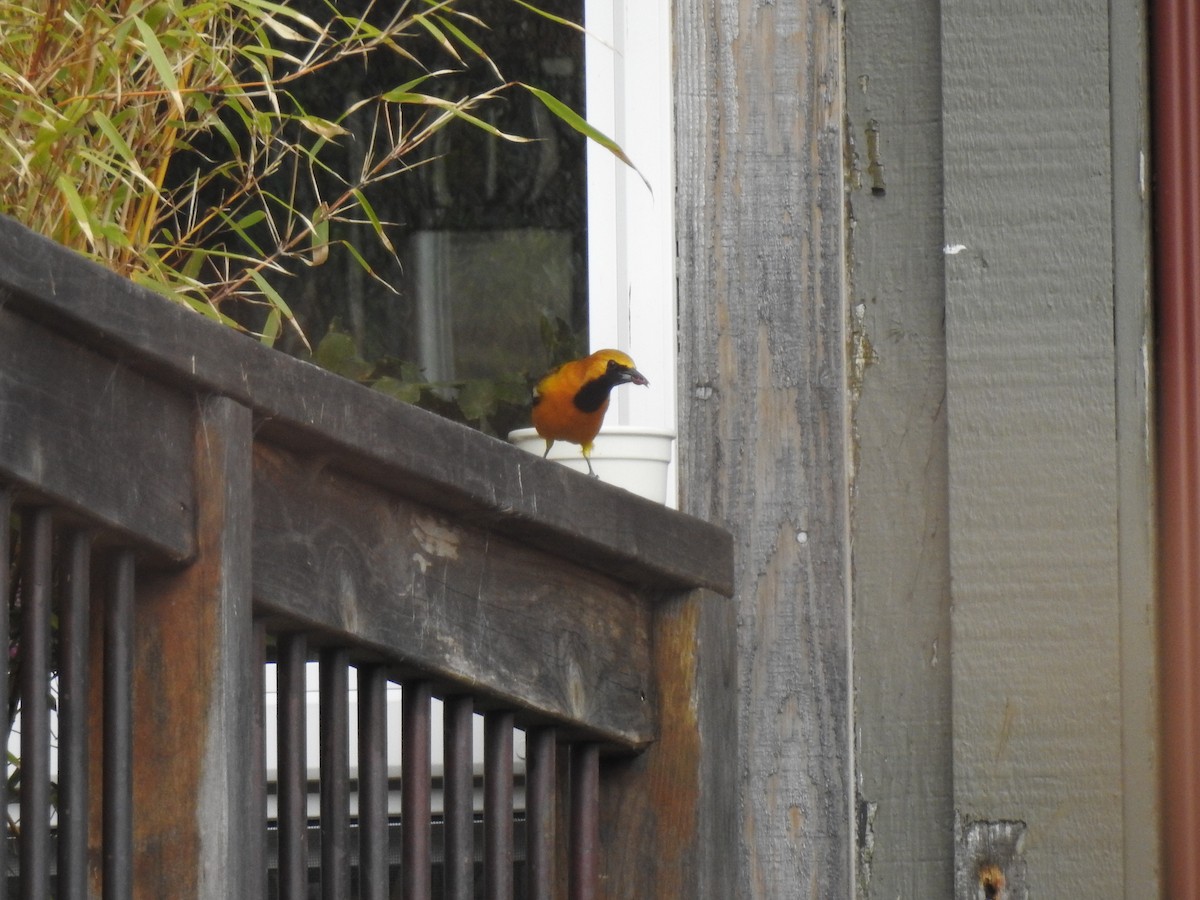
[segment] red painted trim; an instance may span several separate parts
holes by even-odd
[[[1157,0],[1153,3],[1152,66],[1153,89],[1158,363],[1160,565],[1164,847],[1165,896],[1182,900],[1200,897],[1200,27],[1195,0]]]

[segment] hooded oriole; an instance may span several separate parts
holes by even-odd
[[[635,367],[634,360],[619,350],[603,349],[584,358],[565,363],[542,378],[534,388],[532,418],[535,429],[546,441],[545,457],[557,439],[579,444],[590,475],[597,478],[589,459],[594,439],[599,431],[609,403],[610,392],[616,386],[627,383],[648,386],[648,381]]]

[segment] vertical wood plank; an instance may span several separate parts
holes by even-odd
[[[738,872],[733,860],[740,833],[737,758],[732,750],[738,744],[738,706],[734,691],[736,634],[734,601],[706,591],[696,591],[666,600],[656,607],[654,641],[661,727],[657,740],[635,758],[604,760],[600,798],[601,898],[681,897],[725,900],[739,896]]]
[[[856,454],[852,516],[857,875],[859,889],[867,896],[950,897],[953,889],[953,785],[952,772],[949,559],[945,394],[945,358],[942,205],[940,23],[937,4],[884,0],[864,0],[846,5],[846,93],[850,140],[848,261],[851,290],[850,386]]]
[[[256,671],[250,589],[251,508],[250,503],[251,416],[248,409],[226,398],[212,397],[199,401],[193,438],[196,478],[196,559],[178,571],[142,573],[139,577],[135,680],[135,785],[136,891],[139,897],[186,896],[217,899],[249,895],[258,877],[254,867],[260,839],[254,827],[259,820],[252,807],[256,766],[248,763],[254,753],[254,696],[262,691],[262,671]]]
[[[844,323],[842,38],[839,3],[744,3],[737,0],[685,0],[674,5],[679,304],[681,509],[729,528],[735,534],[735,588],[738,605],[739,770],[744,804],[738,848],[738,896],[756,898],[798,895],[848,898],[852,893],[851,849],[853,845],[848,609],[846,342]]]
[[[942,4],[946,244],[957,251],[945,257],[952,629],[954,796],[961,837],[977,824],[1022,823],[1028,830],[1023,862],[1040,896],[1122,897],[1126,880],[1125,753],[1122,693],[1141,690],[1136,702],[1148,702],[1145,679],[1135,689],[1124,666],[1140,640],[1145,665],[1150,591],[1145,583],[1126,595],[1122,585],[1122,549],[1136,532],[1122,530],[1121,468],[1144,464],[1145,435],[1124,431],[1116,402],[1128,381],[1121,368],[1140,366],[1142,334],[1121,329],[1125,349],[1117,350],[1116,283],[1114,182],[1139,182],[1136,154],[1124,152],[1125,171],[1114,170],[1113,124],[1138,112],[1113,108],[1113,52],[1110,3],[1098,1],[1002,10],[980,0],[953,0]],[[1144,301],[1134,297],[1133,317],[1145,321]],[[1152,762],[1127,760],[1147,774]],[[974,867],[978,861],[959,857],[957,867]]]

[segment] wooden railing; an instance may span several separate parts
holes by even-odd
[[[116,277],[0,218],[0,531],[0,589],[17,602],[0,617],[0,641],[11,631],[10,677],[20,698],[20,779],[15,796],[0,798],[11,819],[0,897],[299,898],[390,897],[559,897],[729,897],[736,829],[731,538],[726,533],[279,354]],[[318,786],[310,785],[304,675],[314,660],[320,668]],[[268,783],[265,757],[264,670],[277,672],[276,776]],[[432,705],[442,709],[444,758],[431,761]],[[525,741],[524,773],[513,774],[513,736]],[[402,685],[401,715],[389,715],[388,684]],[[388,771],[388,744],[399,741],[402,772]],[[472,747],[474,715],[485,718],[482,753]],[[474,802],[478,758],[483,760],[483,807]],[[400,816],[386,803],[399,774]],[[306,808],[315,789],[320,816]]]

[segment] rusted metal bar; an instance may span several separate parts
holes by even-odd
[[[445,899],[450,900],[474,900],[474,809],[473,734],[474,700],[466,694],[447,698],[444,702],[444,777],[443,782]]]
[[[279,636],[277,642],[277,750],[278,766],[277,779],[278,871],[280,900],[306,900],[308,875],[307,821],[306,692],[307,643],[304,634],[288,633]]]
[[[570,900],[593,900],[597,895],[599,835],[598,830],[599,788],[599,750],[596,744],[582,743],[572,746],[570,800],[570,861],[569,894]]]
[[[59,702],[57,895],[58,900],[85,900],[87,893],[89,802],[88,779],[88,673],[91,539],[89,534],[77,531],[71,534],[67,543],[64,571],[65,586],[60,609],[59,664]]]
[[[42,900],[49,897],[50,778],[49,671],[53,522],[49,509],[37,509],[25,522],[26,527],[21,606],[21,787],[20,794],[21,840],[20,844],[21,894],[23,900]]]
[[[359,759],[358,782],[359,894],[363,900],[388,900],[389,893],[387,852],[388,844],[387,716],[386,699],[388,682],[386,668],[378,665],[358,666],[358,743]]]
[[[1197,897],[1200,883],[1200,479],[1200,252],[1200,117],[1200,24],[1196,4],[1188,0],[1159,0],[1153,4],[1152,65],[1154,111],[1155,229],[1158,359],[1158,488],[1161,627],[1163,829],[1165,874],[1164,896]]]
[[[346,648],[334,647],[321,650],[320,658],[319,717],[320,767],[321,892],[322,900],[348,900],[350,892],[349,844],[349,656]]]
[[[526,735],[526,782],[525,795],[527,850],[526,862],[529,875],[529,900],[552,900],[554,884],[554,859],[556,812],[556,780],[557,776],[556,755],[557,734],[553,727],[532,729]]]
[[[12,514],[12,494],[7,485],[0,485],[0,602],[0,648],[11,648],[9,606],[11,586],[10,572],[12,563],[10,519]],[[0,834],[0,900],[7,900],[8,890],[7,827]],[[9,706],[8,673],[6,668],[6,677],[0,680],[0,709],[7,711]],[[8,810],[7,778],[0,778],[0,810]],[[2,746],[7,748],[9,736],[7,725],[0,732],[3,736]],[[11,667],[12,661],[6,652],[6,665]]]
[[[105,611],[104,636],[104,689],[103,782],[103,868],[102,883],[104,900],[129,900],[132,896],[132,814],[132,688],[133,614],[135,575],[135,560],[132,550],[120,550],[115,556]]]
[[[431,710],[431,689],[427,682],[417,681],[404,684],[402,702],[402,879],[404,900],[429,900],[431,893]]]
[[[510,711],[488,712],[485,717],[484,775],[484,861],[485,897],[489,900],[510,900],[513,896],[514,835],[513,822],[513,739],[514,717]]]

